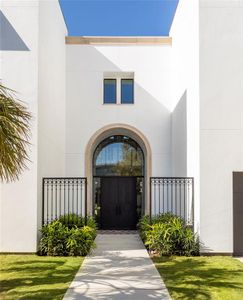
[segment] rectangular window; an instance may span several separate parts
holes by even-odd
[[[116,103],[116,79],[104,79],[104,102],[105,104]]]
[[[132,79],[121,79],[121,103],[124,104],[130,104],[134,103],[134,80]]]

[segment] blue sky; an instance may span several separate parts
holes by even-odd
[[[69,36],[80,36],[84,35],[89,36],[100,36],[104,35],[113,36],[167,36],[169,32],[177,6],[179,0],[59,0],[68,28]]]

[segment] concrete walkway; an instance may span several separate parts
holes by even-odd
[[[101,299],[108,300],[112,299],[119,300],[135,299],[140,300],[170,299],[169,294],[158,272],[152,262],[138,234],[98,234],[96,241],[97,247],[90,256],[86,257],[81,267],[65,295],[64,300],[89,299]]]

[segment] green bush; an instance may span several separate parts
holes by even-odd
[[[91,248],[95,247],[94,241],[96,234],[96,225],[92,218],[87,218],[87,225],[84,225],[84,219],[73,214],[69,216],[71,222],[67,223],[68,216],[61,216],[58,220],[54,221],[47,225],[43,226],[41,231],[42,235],[39,245],[38,255],[63,256],[70,256],[87,255]]]
[[[57,220],[58,221],[53,221],[52,223],[43,226],[41,231],[42,235],[39,246],[39,254],[41,255],[60,256],[64,256],[68,255],[67,247],[66,246],[66,242],[69,235],[69,231],[68,227],[64,226],[61,222]]]
[[[64,225],[68,227],[70,229],[76,226],[76,227],[81,228],[85,226],[85,218],[75,214],[71,214],[67,215],[60,216],[60,218],[58,220]],[[94,229],[97,229],[97,227],[94,219],[90,217],[87,217],[87,223],[86,225]]]
[[[140,221],[140,227],[141,237],[148,249],[160,255],[169,255],[190,256],[199,255],[199,241],[197,236],[193,232],[191,228],[185,225],[185,223],[182,218],[168,213],[153,217],[150,223],[148,216],[143,217]]]
[[[82,227],[84,228],[74,228],[70,229],[70,234],[67,240],[67,247],[69,255],[74,256],[82,256],[87,255],[89,251],[93,245],[94,237],[94,231],[91,227],[87,226]]]

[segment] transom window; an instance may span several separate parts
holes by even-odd
[[[143,154],[142,150],[136,141],[126,136],[116,135],[117,136],[112,136],[102,141],[98,146],[95,151],[94,156],[94,164],[93,162],[94,170],[94,176],[144,176],[144,161]]]

